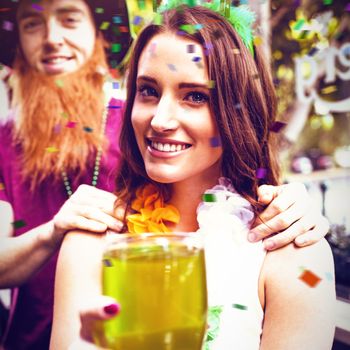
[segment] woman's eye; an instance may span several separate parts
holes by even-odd
[[[192,92],[188,94],[187,93],[186,98],[187,100],[193,103],[199,104],[206,103],[209,99],[208,95],[205,94],[200,92]]]
[[[31,31],[34,30],[40,26],[42,22],[42,21],[38,19],[34,19],[32,20],[27,21],[23,24],[23,28],[27,31]]]
[[[138,88],[138,93],[143,97],[152,97],[150,96],[158,97],[158,95],[157,91],[153,88],[149,86],[143,85]]]
[[[77,16],[69,15],[71,16],[68,16],[64,18],[63,19],[63,23],[67,24],[68,25],[74,25],[80,22],[80,18]]]

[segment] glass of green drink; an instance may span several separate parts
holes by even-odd
[[[114,297],[122,307],[119,315],[113,319],[100,324],[95,334],[95,342],[102,347],[119,350],[201,350],[206,329],[207,309],[207,292],[203,241],[200,233],[146,233],[144,234],[120,234],[107,237],[107,242],[103,257],[103,294]]]

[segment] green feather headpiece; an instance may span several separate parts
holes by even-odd
[[[158,7],[157,12],[160,13],[164,11],[180,7],[182,5],[186,5],[190,7],[199,5],[207,8],[222,15],[229,21],[241,38],[246,47],[250,50],[251,53],[254,57],[254,47],[253,43],[254,39],[253,30],[252,26],[255,20],[255,14],[247,7],[249,6],[242,5],[238,7],[230,5],[230,1],[222,0],[212,0],[209,2],[205,0],[163,0],[162,4]]]

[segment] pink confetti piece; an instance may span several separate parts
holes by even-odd
[[[267,173],[267,169],[265,168],[258,168],[256,171],[256,178],[260,179],[264,179],[266,177]]]
[[[77,122],[72,121],[68,121],[66,125],[67,128],[74,128],[76,126]]]
[[[210,143],[211,147],[215,148],[217,147],[221,147],[221,142],[220,137],[216,136],[211,138],[210,139]]]
[[[3,29],[7,31],[12,31],[14,27],[14,26],[13,22],[9,21],[3,21]]]

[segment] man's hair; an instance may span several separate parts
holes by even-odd
[[[184,7],[163,12],[163,25],[149,25],[141,32],[136,42],[130,62],[127,83],[127,99],[120,139],[120,148],[123,156],[119,174],[116,180],[117,194],[120,200],[130,204],[138,187],[150,182],[157,186],[165,200],[171,199],[170,186],[153,182],[147,175],[142,157],[139,151],[131,121],[131,115],[136,92],[136,82],[138,66],[141,54],[151,38],[158,34],[169,32],[177,34],[180,26],[186,24],[191,25],[202,24],[203,28],[193,34],[181,33],[181,37],[190,39],[201,44],[203,48],[207,50],[206,60],[209,79],[215,82],[215,87],[211,89],[210,104],[211,112],[217,125],[223,151],[222,162],[222,174],[231,180],[236,190],[257,208],[256,195],[258,186],[262,181],[257,178],[257,169],[262,168],[267,172],[262,182],[274,185],[278,182],[278,169],[274,154],[269,129],[274,120],[276,112],[276,100],[274,88],[269,70],[265,63],[259,47],[255,47],[254,58],[234,29],[223,17],[212,11],[200,6],[192,7]]]

